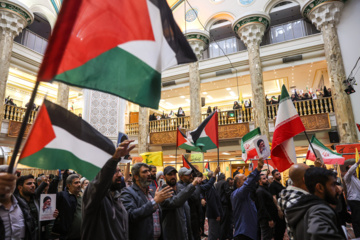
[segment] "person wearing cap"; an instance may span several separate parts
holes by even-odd
[[[163,237],[165,239],[178,240],[193,240],[193,237],[191,228],[190,209],[187,201],[196,189],[196,186],[200,183],[202,179],[198,177],[195,177],[192,182],[182,189],[177,182],[177,177],[176,175],[177,171],[173,166],[168,166],[164,168],[164,174],[167,185],[171,187],[173,192],[173,196],[167,199],[160,204],[162,211],[164,217],[162,221]],[[164,188],[164,185],[161,187]]]
[[[170,186],[166,187],[160,191],[158,187],[155,192],[148,190],[152,180],[149,166],[144,163],[136,163],[131,170],[134,181],[133,185],[124,189],[121,194],[121,200],[129,215],[129,239],[160,239],[162,234],[161,223],[161,212],[159,207],[159,203],[172,196],[172,191]]]

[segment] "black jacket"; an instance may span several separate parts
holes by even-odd
[[[289,226],[293,231],[294,237],[295,240],[307,239],[308,240],[331,240],[346,239],[338,223],[338,220],[335,211],[323,200],[311,194],[309,195],[304,195],[300,198],[298,202],[286,210],[286,213]]]
[[[116,191],[111,193],[110,188],[112,182],[112,178],[115,173],[117,165],[120,159],[110,158],[105,164],[97,175],[94,180],[90,182],[83,195],[82,212],[82,240],[105,239],[117,239],[128,240],[128,217],[127,212],[120,200],[120,193]]]
[[[58,192],[56,198],[56,209],[58,209],[59,213],[59,214],[55,221],[53,228],[53,233],[54,233],[63,237],[67,236],[70,230],[71,226],[73,222],[74,213],[75,213],[77,205],[77,199],[75,195],[71,194],[66,190],[67,191]]]
[[[20,197],[16,195],[13,195],[16,199],[18,201],[18,205],[20,208],[23,214],[26,231],[25,232],[25,240],[37,240],[38,238],[37,224],[35,220],[32,216],[30,212],[30,209],[28,205],[25,200],[24,200]],[[5,239],[5,230],[3,221],[0,216],[0,239]]]
[[[257,209],[258,221],[276,221],[279,219],[277,218],[278,214],[277,207],[274,202],[273,197],[270,192],[268,188],[260,185],[256,191],[256,201],[255,201]]]
[[[229,184],[225,179],[221,179],[223,180],[218,181],[215,187],[217,191],[219,196],[220,196],[221,205],[231,207],[231,202],[230,198],[232,191],[230,188]]]
[[[223,216],[223,210],[221,204],[220,197],[218,193],[215,188],[216,187],[211,187],[206,193],[206,198],[207,206],[206,215],[208,219],[215,219],[218,217],[222,218]]]
[[[179,240],[192,240],[193,238],[191,229],[190,210],[187,201],[192,194],[195,190],[195,186],[190,184],[185,188],[180,191],[177,183],[177,188],[172,197],[167,199],[160,204],[162,211],[162,223],[163,235],[164,239]]]
[[[133,240],[142,239],[153,239],[154,232],[153,231],[153,214],[157,209],[147,198],[143,191],[139,187],[135,182],[131,187],[124,188],[121,194],[121,200],[128,213],[129,219],[129,239],[135,239]],[[154,197],[154,192],[150,192],[151,196]],[[161,217],[161,210],[159,214]]]

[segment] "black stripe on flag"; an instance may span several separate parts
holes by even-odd
[[[198,60],[189,44],[178,26],[175,21],[171,10],[165,0],[148,0],[152,3],[159,9],[161,17],[163,32],[163,34],[169,45],[172,49],[176,55],[177,63],[179,64],[194,62]]]
[[[81,118],[72,113],[64,108],[51,102],[47,100],[44,100],[44,103],[48,112],[52,125],[58,126],[58,127],[62,128],[77,138],[92,145],[97,147],[110,154],[113,155],[115,151],[115,147],[112,141],[103,135],[94,128],[88,123]]]
[[[199,126],[198,128],[191,132],[190,133],[192,137],[193,142],[196,143],[196,142],[200,136],[205,127],[208,123],[215,113],[214,111],[213,113],[206,118]]]

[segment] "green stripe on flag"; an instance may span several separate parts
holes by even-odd
[[[342,157],[342,154],[337,153],[332,151],[332,150],[328,148],[319,141],[315,136],[316,135],[313,135],[311,141],[311,143],[313,143],[319,147],[329,152],[330,152],[335,155]]]
[[[156,109],[158,108],[158,104],[161,96],[161,74],[141,60],[128,52],[118,47],[116,47],[108,51],[89,61],[83,65],[74,69],[65,72],[60,74],[54,78],[58,81],[63,82],[69,85],[102,91],[115,95],[140,105]]]
[[[80,159],[73,154],[71,152],[57,149],[45,148],[29,156],[20,160],[19,163],[25,165],[32,167],[44,169],[48,170],[67,169],[72,169],[79,173],[91,181],[95,177],[100,170],[100,168],[90,163]]]
[[[285,86],[286,85],[282,85],[282,87],[280,100],[279,104],[280,103],[290,98],[289,95],[289,94]]]
[[[245,142],[249,140],[258,135],[261,135],[261,132],[259,127],[255,129],[254,130],[248,133],[242,138],[243,142]]]
[[[202,138],[198,138],[198,140],[196,142],[196,146],[200,147],[202,150],[202,152],[206,152],[208,150],[212,149],[217,148],[216,144],[208,137],[200,137]]]

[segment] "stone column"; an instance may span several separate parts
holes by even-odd
[[[233,28],[238,35],[247,47],[248,51],[249,65],[250,74],[252,91],[252,103],[254,118],[255,127],[260,127],[262,134],[267,136],[270,142],[267,112],[266,107],[265,94],[263,78],[263,74],[260,57],[260,44],[266,29],[269,25],[269,20],[270,18],[266,15],[260,14],[240,18],[234,23]]]
[[[189,64],[189,74],[190,96],[190,128],[193,129],[197,128],[201,123],[201,84],[199,72],[199,65],[198,61]],[[202,31],[192,31],[185,34],[188,41],[199,61],[202,57],[202,52],[208,47],[209,41],[209,35]]]
[[[20,3],[13,3],[12,1],[0,2],[0,104],[0,125],[3,118],[4,104],[6,85],[8,77],[10,65],[10,61],[13,45],[13,41],[16,36],[18,36],[23,29],[30,24],[31,24],[34,18],[30,10],[24,5],[20,5]]]
[[[61,106],[66,109],[68,109],[69,93],[69,86],[63,83],[60,83],[59,81],[58,85],[57,100],[57,104]]]
[[[149,128],[149,108],[143,107],[139,107],[139,127],[138,144],[138,148],[139,154],[146,152],[148,152],[148,148]]]
[[[344,5],[342,1],[327,0],[320,3],[317,1],[309,1],[303,8],[303,15],[312,21],[318,30],[322,32],[324,42],[325,54],[327,62],[331,85],[333,102],[335,111],[338,132],[340,136],[340,143],[353,143],[357,142],[357,137],[354,117],[350,97],[345,92],[345,86],[342,82],[347,78],[345,71],[337,32],[336,25],[339,21],[341,11]]]

